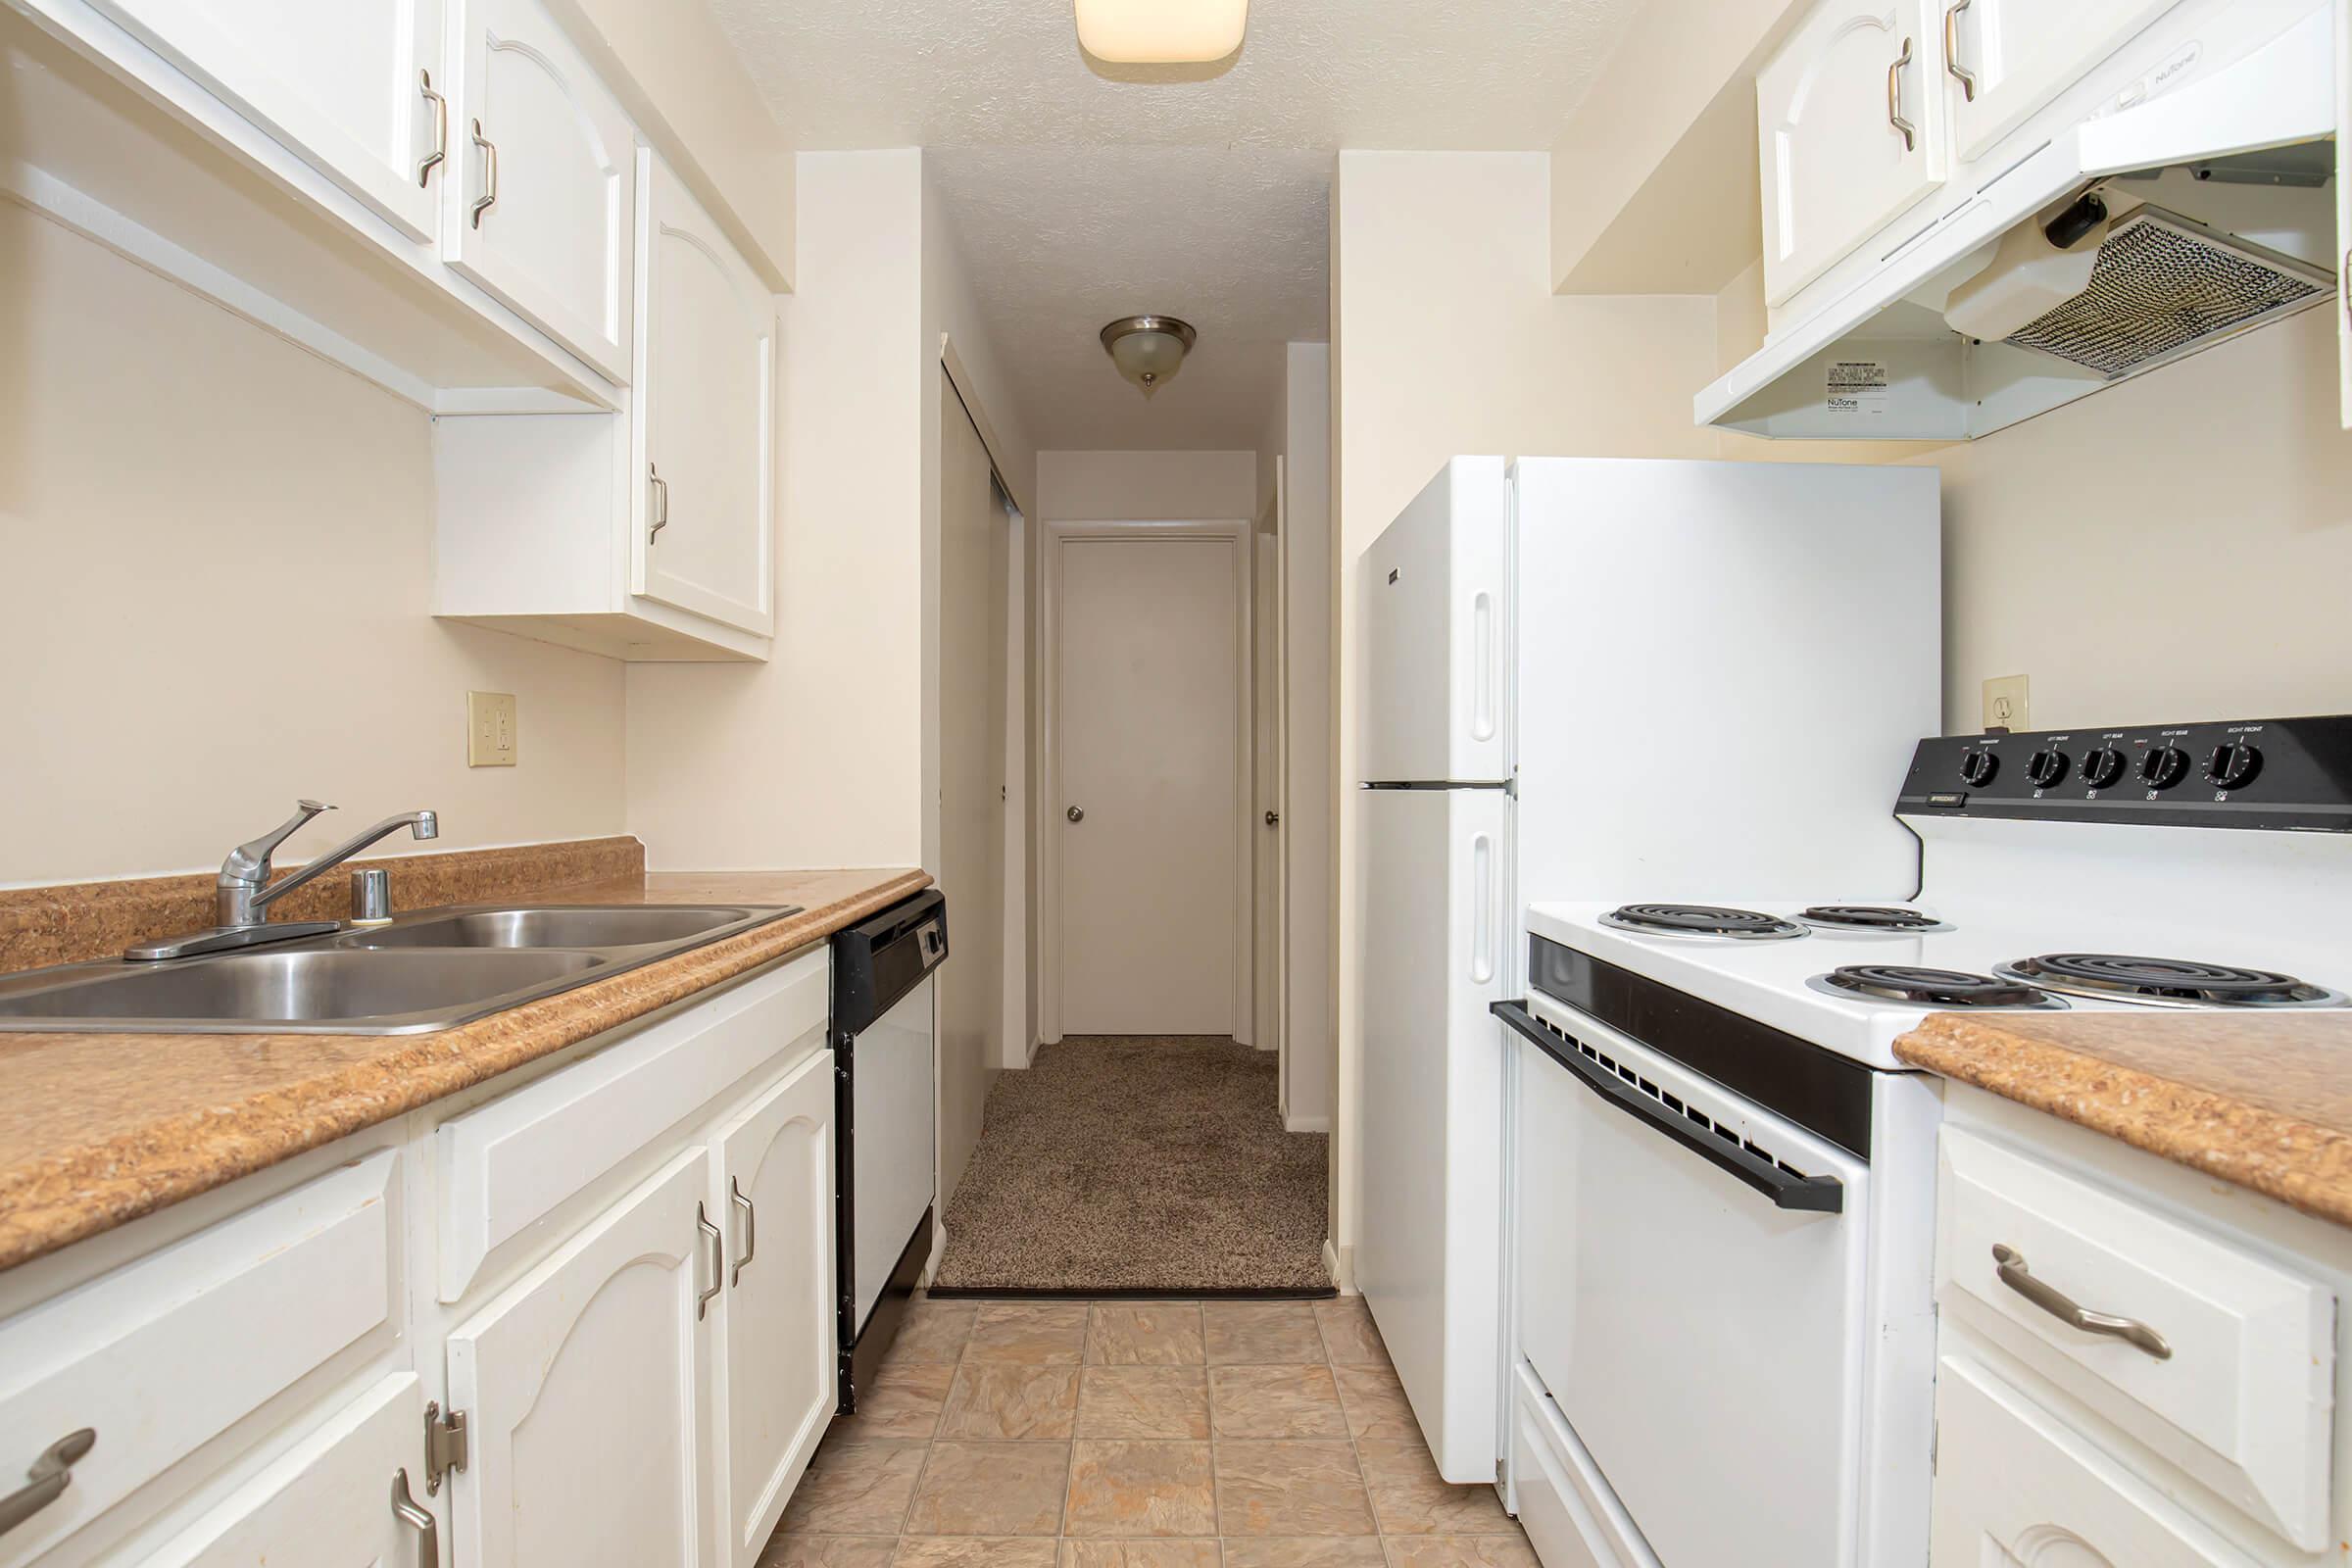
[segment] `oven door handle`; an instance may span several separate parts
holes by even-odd
[[[1604,1102],[1642,1121],[1765,1196],[1782,1209],[1834,1213],[1842,1212],[1844,1187],[1836,1176],[1797,1176],[1759,1156],[1738,1143],[1674,1111],[1594,1062],[1589,1061],[1543,1026],[1523,1002],[1492,1003],[1492,1012],[1575,1075]]]

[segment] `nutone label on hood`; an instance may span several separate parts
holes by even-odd
[[[1884,361],[1831,361],[1827,368],[1824,404],[1830,414],[1862,416],[1876,416],[1886,414],[1888,370]]]

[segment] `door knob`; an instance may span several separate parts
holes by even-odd
[[[1083,821],[1085,814],[1083,808],[1074,805],[1067,808],[1065,814],[1068,821],[1075,823]]]
[[[1264,822],[1267,827],[1272,828],[1278,826],[1280,821],[1279,811],[1269,809],[1264,812]]]

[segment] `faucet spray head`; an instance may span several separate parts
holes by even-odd
[[[438,839],[438,829],[437,812],[428,809],[416,812],[415,821],[412,826],[413,838],[419,840],[427,840]]]

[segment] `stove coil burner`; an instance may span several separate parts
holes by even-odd
[[[2031,984],[1968,972],[1917,966],[1873,964],[1840,967],[1810,982],[1824,992],[1930,1006],[1957,1008],[1980,1007],[2064,1007],[2066,1004]]]
[[[1728,938],[1745,940],[1784,940],[1808,935],[1806,928],[1793,920],[1749,910],[1724,907],[1666,904],[1638,904],[1625,906],[1599,917],[1602,924],[1637,933]]]
[[[2088,954],[2043,955],[1996,966],[1996,972],[2017,980],[2080,996],[2187,1006],[2274,1007],[2341,1005],[2343,996],[2282,973],[2232,965],[2142,956]]]
[[[1800,911],[1798,918],[1813,925],[1841,930],[1891,932],[1925,932],[1950,929],[1946,923],[1919,910],[1900,906],[1848,905],[1815,906]]]

